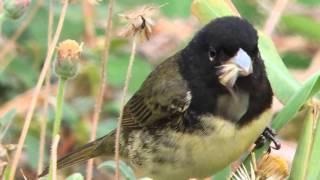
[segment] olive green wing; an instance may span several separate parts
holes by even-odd
[[[162,120],[166,120],[174,116],[182,114],[186,111],[189,106],[191,102],[191,93],[187,85],[187,83],[181,76],[178,69],[177,63],[173,57],[158,66],[149,76],[145,81],[139,90],[133,96],[126,105],[124,109],[124,115],[122,121],[122,126],[129,128],[141,128],[146,126],[150,126]]]

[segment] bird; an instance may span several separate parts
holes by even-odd
[[[158,180],[185,180],[191,178],[203,178],[213,175],[241,157],[261,135],[269,124],[272,117],[271,109],[273,93],[258,46],[258,35],[254,27],[244,18],[233,16],[226,16],[211,20],[199,30],[185,47],[159,64],[148,76],[137,91],[133,94],[124,107],[124,113],[121,126],[120,155],[135,169],[141,170],[145,176]],[[115,131],[91,142],[57,160],[57,169],[69,167],[95,157],[113,155],[115,148]],[[47,168],[40,176],[45,176],[48,172]]]

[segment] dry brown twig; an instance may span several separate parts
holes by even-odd
[[[149,39],[150,35],[151,35],[153,22],[151,18],[154,14],[161,6],[158,7],[154,6],[145,6],[121,15],[124,19],[128,21],[128,24],[126,28],[120,31],[119,35],[126,37],[133,37],[131,53],[125,81],[123,92],[120,103],[120,111],[117,126],[115,140],[115,159],[116,163],[115,178],[116,180],[120,179],[119,167],[119,163],[120,157],[119,158],[120,144],[120,139],[121,127],[123,115],[123,110],[125,103],[129,84],[131,77],[131,73],[134,61],[136,50],[137,42],[137,38],[139,34],[143,38]]]
[[[100,75],[100,86],[98,94],[96,98],[96,102],[92,121],[92,127],[90,139],[92,141],[96,138],[96,134],[98,122],[100,117],[101,108],[103,100],[103,96],[105,91],[107,77],[106,79],[106,67],[109,57],[109,50],[111,37],[112,21],[112,14],[115,0],[111,0],[109,1],[108,12],[108,16],[106,21],[105,38],[105,42],[102,59],[101,58],[101,63],[100,68],[101,66]],[[86,180],[90,180],[92,179],[93,169],[93,158],[88,161],[86,172]]]
[[[40,139],[39,156],[37,173],[40,174],[43,170],[44,154],[45,150],[45,146],[46,142],[45,141],[47,124],[48,116],[49,100],[51,85],[50,81],[51,73],[50,69],[48,69],[48,70],[45,81],[44,108],[43,113],[41,117],[40,128]],[[53,0],[50,0],[49,5],[48,24],[48,40],[47,47],[49,48],[50,45],[52,41],[52,33],[54,13],[54,5]]]
[[[69,0],[64,0],[63,5],[60,16],[56,31],[53,38],[52,42],[48,50],[48,52],[42,69],[31,101],[30,103],[30,107],[28,110],[24,123],[22,131],[20,136],[16,153],[15,153],[10,173],[9,180],[13,180],[15,176],[15,174],[22,151],[22,150],[25,140],[31,121],[41,88],[46,76],[48,70],[50,66],[53,53],[61,33],[64,20],[67,10],[69,4]]]
[[[289,1],[290,0],[277,0],[274,5],[266,22],[264,26],[263,30],[265,33],[265,34],[270,36],[273,32],[281,17],[281,16]]]

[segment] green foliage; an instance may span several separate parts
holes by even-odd
[[[295,115],[307,101],[317,93],[319,92],[320,88],[320,74],[318,73],[311,78],[301,87],[297,93],[293,95],[287,103],[281,110],[277,115],[273,121],[272,126],[274,129],[278,130],[284,126],[288,121],[292,119]]]
[[[9,111],[2,117],[0,117],[0,142],[1,142],[10,126],[11,123],[16,114],[16,109],[13,109]]]
[[[116,87],[122,87],[125,79],[127,68],[129,61],[129,56],[124,56],[120,55],[118,56],[111,56],[109,62],[108,66],[107,75],[109,84]],[[129,87],[129,92],[133,93],[134,92],[139,88],[142,82],[152,70],[152,68],[150,64],[138,57],[136,57],[135,63],[134,63],[132,71],[132,76],[131,81]]]
[[[66,180],[84,180],[84,178],[82,174],[80,173],[75,173],[71,175],[66,178]]]
[[[120,166],[119,168],[122,175],[123,176],[128,180],[136,180],[134,173],[131,167],[127,166],[123,161],[120,161]],[[98,169],[103,169],[105,168],[109,170],[115,171],[116,166],[116,162],[112,160],[113,161],[106,161],[102,163],[98,166]]]
[[[302,52],[286,52],[283,54],[281,54],[281,58],[282,58],[284,63],[288,68],[297,69],[307,69],[310,65],[311,61],[311,57],[306,53]]]
[[[287,15],[282,17],[282,22],[290,32],[303,36],[307,38],[312,41],[320,42],[320,30],[319,32],[320,27],[320,23],[316,20],[311,18],[311,17],[300,15]]]

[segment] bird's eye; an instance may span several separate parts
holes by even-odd
[[[210,48],[208,53],[209,55],[209,60],[212,62],[215,58],[216,54],[216,50],[212,48]]]

